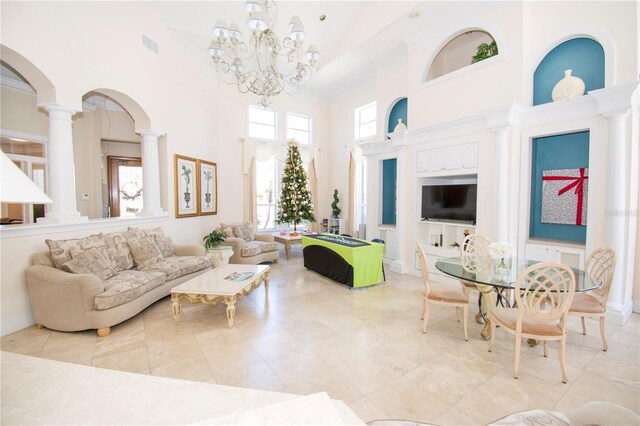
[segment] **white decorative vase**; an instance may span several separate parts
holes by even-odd
[[[584,95],[585,85],[582,79],[571,75],[572,71],[573,70],[569,69],[564,71],[565,77],[558,82],[554,87],[552,91],[552,99],[554,102]]]
[[[401,118],[399,120],[398,118],[398,123],[395,127],[394,130],[394,132],[401,132],[406,130],[407,128],[407,126],[403,123]]]

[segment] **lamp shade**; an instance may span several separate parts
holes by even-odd
[[[2,152],[0,151],[1,160],[0,164],[1,168],[0,175],[1,175],[0,188],[0,202],[7,203],[25,203],[46,204],[54,202],[21,170]]]

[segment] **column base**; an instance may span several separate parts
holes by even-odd
[[[633,301],[629,301],[625,306],[607,306],[606,318],[607,322],[612,324],[619,325],[623,325],[631,315],[633,311]]]
[[[66,224],[81,223],[88,222],[88,216],[60,216],[56,217],[45,217],[36,219],[37,224]]]

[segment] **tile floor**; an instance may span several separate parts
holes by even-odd
[[[259,389],[305,394],[326,391],[331,397],[343,400],[365,421],[388,418],[407,419],[444,424],[467,425],[484,424],[516,411],[535,408],[552,409],[571,415],[583,404],[592,400],[612,401],[640,413],[640,315],[634,314],[624,326],[607,325],[609,351],[603,353],[596,320],[588,320],[588,335],[582,336],[579,318],[571,318],[567,349],[569,383],[562,384],[555,343],[550,344],[549,359],[542,357],[542,348],[523,347],[519,380],[512,378],[514,337],[498,330],[495,352],[487,352],[487,343],[479,337],[481,327],[469,316],[469,342],[463,340],[462,325],[455,320],[455,309],[434,306],[426,335],[421,332],[421,284],[416,276],[393,274],[387,267],[387,282],[374,287],[352,290],[304,269],[300,247],[294,247],[289,262],[282,254],[279,264],[272,265],[269,297],[261,287],[237,304],[234,328],[228,329],[224,306],[184,305],[182,321],[174,325],[169,297],[159,301],[135,317],[113,328],[110,337],[98,338],[94,331],[64,333],[43,329],[28,328],[1,338],[1,350],[103,368]]]

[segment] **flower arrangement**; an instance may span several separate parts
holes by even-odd
[[[503,259],[510,256],[513,250],[513,248],[511,244],[507,242],[502,241],[500,242],[495,242],[491,243],[488,247],[488,252],[490,256],[494,259]]]

